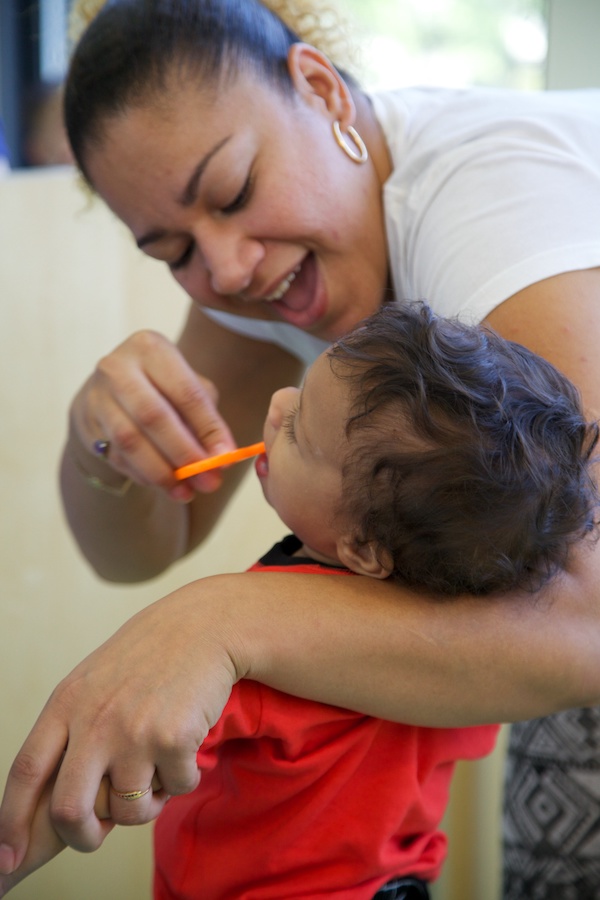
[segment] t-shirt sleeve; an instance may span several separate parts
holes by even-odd
[[[500,149],[491,144],[481,147],[476,157],[462,161],[451,178],[443,171],[432,174],[430,181],[437,175],[438,186],[422,185],[422,198],[412,198],[425,209],[410,248],[408,257],[413,299],[427,299],[441,315],[467,315],[474,321],[480,321],[499,303],[531,284],[560,273],[600,265],[600,178],[555,150],[537,158],[534,152],[515,158],[510,143]]]
[[[426,92],[412,91],[377,106],[392,142],[396,168],[383,189],[389,250],[398,300],[427,300],[439,314],[480,321],[499,303],[531,284],[560,273],[600,265],[600,91],[532,94],[488,91]]]

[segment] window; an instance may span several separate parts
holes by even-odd
[[[0,114],[3,122],[12,167],[18,167],[37,164],[32,137],[37,129],[60,125],[60,103],[54,92],[64,76],[67,59],[67,18],[68,0],[0,0]]]
[[[600,84],[600,56],[594,50],[600,22],[599,0],[337,0],[343,10],[348,11],[360,34],[359,77],[365,86],[372,89],[432,84],[450,87],[482,85],[532,89]],[[13,167],[41,164],[27,139],[36,116],[55,100],[53,92],[62,79],[67,63],[67,19],[70,0],[0,0],[0,119],[3,123]],[[49,110],[52,117],[59,111],[59,104]]]
[[[451,87],[474,85],[500,86],[524,89],[544,88],[547,45],[545,0],[367,0],[343,0],[367,45],[362,57],[363,83],[372,88],[402,87],[408,85],[433,85]]]

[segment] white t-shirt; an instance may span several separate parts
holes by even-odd
[[[372,95],[373,109],[384,131],[394,169],[384,186],[384,206],[391,271],[398,300],[426,300],[438,314],[478,322],[507,297],[537,281],[567,271],[600,266],[600,90],[525,92],[480,88],[457,90],[434,88],[412,88]],[[207,310],[207,314],[233,330],[281,345],[309,364],[327,344],[285,323],[263,322]]]

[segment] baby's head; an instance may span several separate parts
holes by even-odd
[[[267,499],[316,557],[339,562],[355,570],[448,595],[461,593],[484,594],[518,588],[535,590],[565,566],[570,545],[593,532],[598,498],[591,471],[591,456],[598,438],[597,424],[586,422],[575,387],[544,359],[486,329],[436,317],[425,303],[386,307],[324,353],[309,371],[301,393],[291,388],[275,394],[265,428],[268,462],[261,475]],[[290,420],[282,427],[283,414]]]

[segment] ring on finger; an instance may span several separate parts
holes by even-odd
[[[140,799],[149,793],[152,789],[152,785],[145,789],[133,791],[122,792],[117,790],[111,785],[110,790],[112,794],[121,799],[128,801],[132,801]]]
[[[102,457],[107,457],[109,453],[110,447],[110,441],[103,439],[99,439],[94,441],[92,447],[95,454]]]

